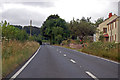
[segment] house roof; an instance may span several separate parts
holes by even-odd
[[[99,25],[103,24],[105,22],[111,18],[111,17],[109,18],[107,18],[100,24]],[[113,17],[114,16],[118,16],[115,14],[113,15],[111,16]]]
[[[116,22],[116,19],[120,18],[120,16],[119,16],[107,24],[108,25],[114,22],[115,20]]]

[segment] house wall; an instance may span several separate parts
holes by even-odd
[[[120,42],[120,18],[117,18],[115,21],[108,25],[108,32],[109,38],[109,42],[111,42],[115,41],[116,43]],[[115,36],[116,34],[116,38],[115,40]],[[110,29],[111,26],[111,31]],[[113,38],[112,40],[110,39]]]
[[[120,16],[118,19],[118,41],[120,44]]]
[[[100,27],[96,28],[100,31],[97,33],[96,34],[96,41],[98,41],[99,40],[100,32],[103,32],[103,28],[107,28],[107,31],[108,31],[108,25],[107,24],[117,18],[117,15],[114,14],[113,16],[107,19],[98,26]],[[107,32],[107,33],[108,33],[108,32]]]
[[[107,32],[109,36],[109,42],[114,42],[112,41],[118,42],[118,21],[116,19],[116,21],[108,25],[108,32]],[[115,38],[115,34],[116,36],[116,41]],[[116,24],[116,28],[115,26]]]

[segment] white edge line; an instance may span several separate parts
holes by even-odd
[[[119,64],[118,62],[111,60],[104,58],[97,56],[85,53],[81,52],[80,53],[87,55],[94,57],[105,60],[109,62],[110,62],[114,63]]]
[[[101,59],[106,60],[106,61],[118,64],[120,63],[118,62],[104,58],[97,56],[89,54],[82,52],[80,52],[76,50],[68,49],[70,50],[81,53],[87,55]]]
[[[23,70],[30,62],[37,54],[39,50],[41,47],[41,45],[38,50],[36,52],[25,64],[26,65],[22,65],[24,66],[20,69],[18,70],[20,71],[18,71],[11,77],[12,79],[17,77]]]
[[[95,80],[98,80],[97,77],[96,77],[91,73],[87,71],[86,72],[87,74]]]
[[[89,54],[83,52],[79,52],[79,51],[66,48],[64,48],[70,50],[84,54],[90,56],[98,58],[103,60],[117,64],[120,64],[120,63],[115,61],[104,58],[97,56]],[[63,48],[62,46],[61,48]]]

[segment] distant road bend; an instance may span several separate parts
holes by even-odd
[[[118,78],[118,64],[117,62],[113,62],[106,60],[102,58],[102,59],[98,57],[93,56],[83,53],[73,50],[56,46],[48,45],[41,45],[41,47],[36,53],[32,59],[26,64],[22,68],[22,69],[17,71],[12,77],[17,78],[91,78],[93,80],[99,80],[101,78]]]

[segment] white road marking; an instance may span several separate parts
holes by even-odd
[[[77,62],[72,59],[69,60],[73,63],[75,63]]]
[[[61,54],[61,51],[60,52]]]
[[[118,62],[107,59],[97,56],[84,53],[81,54],[83,54],[94,57],[100,59],[110,62],[114,63],[119,64]]]
[[[91,73],[87,71],[86,72],[87,74],[95,80],[99,80],[100,79],[96,79],[98,78],[96,77]]]
[[[26,65],[21,66],[23,67],[17,71],[11,78],[12,79],[16,78],[23,70],[31,61],[37,54],[39,50],[41,47],[41,45],[38,50],[36,52],[25,64]]]
[[[97,56],[85,53],[81,52],[75,50],[75,52],[77,52],[90,56],[97,58],[110,62],[118,64],[120,64],[120,63],[112,60],[107,59]]]
[[[66,54],[63,55],[66,57]]]
[[[58,52],[58,49],[57,50]]]

